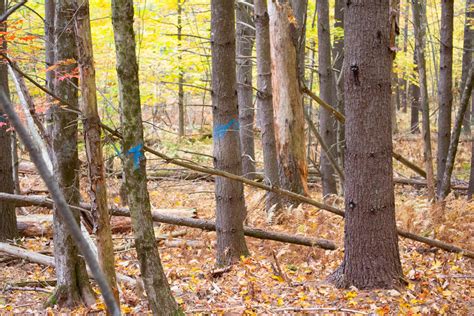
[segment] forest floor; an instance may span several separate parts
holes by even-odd
[[[430,248],[425,245],[401,238],[399,245],[404,274],[408,284],[407,288],[396,290],[362,291],[355,288],[342,290],[325,282],[326,277],[338,267],[343,257],[343,222],[341,218],[311,206],[303,205],[285,212],[283,225],[267,226],[264,212],[264,192],[246,187],[246,197],[248,212],[246,225],[294,234],[334,240],[339,250],[332,251],[247,238],[251,256],[243,259],[229,271],[215,275],[215,233],[188,228],[182,239],[196,241],[192,246],[167,247],[161,242],[159,247],[165,271],[175,296],[184,311],[190,314],[242,314],[246,315],[297,314],[331,314],[422,315],[431,314],[474,315],[474,261],[452,253]],[[423,188],[396,185],[397,222],[400,227],[425,236],[431,236],[474,251],[474,202],[467,202],[464,195],[449,195],[444,222],[439,225],[431,225],[428,217],[430,207]],[[0,313],[25,313],[56,314],[58,309],[42,307],[53,287],[43,287],[39,290],[29,287],[22,290],[16,285],[20,282],[54,280],[54,269],[0,255]],[[213,218],[215,209],[213,183],[203,181],[165,180],[149,182],[150,197],[154,208],[197,208],[198,218]],[[140,314],[147,311],[146,300],[141,297],[136,289],[121,284],[123,313]],[[124,249],[115,254],[117,272],[133,277],[140,275],[134,249]],[[399,138],[395,141],[396,149],[421,165],[420,140]],[[27,249],[52,255],[52,242],[49,237],[19,239],[18,245]],[[461,145],[456,175],[465,180],[470,156],[470,143]],[[35,175],[24,175],[21,188],[25,191],[43,189],[42,181]],[[119,204],[120,179],[109,179],[109,193],[111,202]],[[113,235],[115,246],[125,245],[132,236],[131,232]],[[104,305],[99,301],[91,308],[81,308],[74,311],[79,314],[104,311]],[[162,225],[155,227],[158,234],[181,231],[183,227]],[[311,188],[311,197],[321,201],[321,184],[315,183]],[[396,174],[410,176],[409,171],[395,163]],[[329,198],[330,203],[342,208],[341,198]],[[30,213],[49,213],[45,208],[29,208]]]

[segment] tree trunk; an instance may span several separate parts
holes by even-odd
[[[451,186],[451,177],[454,167],[455,160],[457,152],[457,149],[461,132],[463,119],[464,119],[466,109],[470,106],[469,102],[471,95],[473,87],[474,67],[474,63],[471,62],[470,70],[468,74],[464,85],[459,109],[456,118],[449,146],[445,169],[445,172],[442,179],[439,191],[438,198],[441,202],[446,198],[450,190]]]
[[[290,0],[290,4],[296,21],[296,34],[295,32],[296,43],[298,75],[301,80],[304,80],[305,76],[305,56],[306,34],[306,26],[307,14],[308,0]]]
[[[181,137],[185,136],[185,115],[184,92],[184,68],[182,65],[182,31],[183,27],[182,22],[182,8],[185,0],[177,0],[178,4],[177,9],[178,18],[177,19],[177,36],[178,44],[177,42],[178,50],[178,61],[179,65],[178,67],[179,71],[178,78],[178,97],[179,131],[179,136]]]
[[[392,55],[393,59],[395,59],[398,46],[399,24],[400,10],[400,0],[390,0],[390,27],[391,25],[390,34],[390,50],[392,51]],[[397,112],[400,108],[399,98],[398,75],[392,67],[392,106],[392,133],[394,134],[399,132],[397,118]]]
[[[230,0],[211,0],[212,64],[213,115],[214,133],[213,139],[214,143],[214,168],[239,175],[243,172],[242,167],[238,123],[238,110],[236,90],[235,35],[235,24],[234,1]],[[221,266],[227,266],[238,261],[242,255],[248,255],[248,251],[244,236],[243,223],[246,216],[246,210],[243,187],[242,183],[234,181],[221,177],[217,177],[215,183],[216,207],[217,242],[217,264]]]
[[[430,120],[430,115],[428,95],[426,71],[425,48],[426,5],[425,0],[414,0],[412,3],[416,45],[416,52],[418,64],[419,81],[420,91],[420,105],[422,113],[422,129],[424,144],[424,160],[426,172],[427,184],[427,194],[430,201],[434,200],[435,194],[435,184],[433,168],[433,161],[431,143]]]
[[[66,224],[59,214],[59,210],[55,208],[54,213],[53,235],[57,283],[55,292],[49,300],[50,304],[57,304],[61,307],[71,308],[84,304],[89,305],[95,303],[95,298],[88,279],[85,263],[82,256],[79,256],[78,249]],[[78,135],[77,128],[78,113],[67,109],[67,110],[56,104],[52,106],[51,112],[53,121],[51,132],[51,142],[53,157],[54,172],[68,204],[78,205],[80,201],[79,181],[80,177],[80,165],[78,157],[77,140]],[[62,0],[57,2],[55,7],[54,40],[55,63],[61,65],[55,70],[63,74],[71,74],[78,64],[66,62],[66,60],[77,60],[77,50],[74,33],[74,23],[70,23],[74,17],[74,0]],[[78,112],[78,80],[74,78],[64,80],[54,79],[54,91],[56,95],[65,100]],[[80,212],[74,211],[76,222],[80,224]]]
[[[453,28],[454,6],[454,0],[441,0],[441,7],[440,54],[440,76],[438,84],[438,107],[439,105],[438,122],[437,177],[437,191],[439,196],[445,170],[450,141],[451,130],[452,104],[453,99],[452,88],[453,49]]]
[[[78,4],[75,23],[79,60],[80,84],[82,100],[81,105],[81,110],[83,117],[84,134],[89,180],[89,193],[91,204],[91,211],[94,223],[94,230],[97,237],[98,258],[102,269],[107,278],[110,287],[114,293],[117,303],[119,303],[119,294],[117,285],[114,261],[114,254],[107,201],[107,189],[101,138],[100,118],[98,113],[96,91],[95,73],[91,30],[90,25],[89,0],[84,0]]]
[[[15,189],[14,181],[12,152],[10,132],[8,132],[9,126],[7,117],[3,114],[1,108],[0,111],[0,187],[0,192],[13,193]],[[15,208],[13,204],[5,202],[0,202],[0,240],[12,239],[18,236],[18,232],[16,226],[16,217]],[[8,73],[7,64],[1,61],[0,66],[0,87],[5,93],[8,98],[10,97],[8,82]],[[7,1],[5,0],[0,0],[0,15],[6,11]],[[1,49],[4,51],[8,48],[2,34],[0,38],[2,45]],[[0,23],[0,32],[6,32],[6,23]]]
[[[332,55],[335,72],[336,95],[337,103],[336,109],[344,114],[344,93],[342,75],[342,70],[344,59],[344,38],[343,34],[344,20],[344,0],[336,0],[335,3],[334,20],[335,18],[334,26],[334,30],[336,34],[334,37],[334,42]],[[345,128],[343,123],[337,120],[337,148],[339,165],[343,167],[344,157],[345,140],[344,138]]]
[[[269,26],[269,16],[267,10],[267,0],[254,0],[256,36],[257,74],[257,107],[261,113],[261,132],[263,152],[265,184],[272,186],[280,186],[275,138],[274,119],[274,114],[272,100],[271,63]],[[281,197],[277,194],[273,192],[266,192],[266,210],[269,221],[272,221],[273,217],[281,212]]]
[[[410,105],[411,113],[411,117],[410,132],[413,134],[420,134],[419,122],[420,102],[420,88],[419,84],[416,84],[410,81],[410,91],[409,95],[411,96],[411,107]],[[416,53],[417,49],[415,44],[414,57],[414,67],[413,71],[418,74],[417,58]]]
[[[408,102],[408,89],[406,77],[407,75],[406,71],[406,67],[402,67],[404,68],[403,73],[399,81],[399,87],[401,107],[404,114],[407,112]],[[408,31],[410,11],[410,5],[408,1],[404,5],[404,17],[403,40],[403,51],[406,56],[408,49]]]
[[[466,0],[465,20],[464,27],[464,42],[463,46],[462,69],[462,75],[461,88],[464,86],[471,62],[472,58],[472,50],[474,43],[473,44],[474,37],[474,33],[471,26],[472,21],[474,18],[474,0]],[[463,125],[463,132],[466,136],[471,134],[471,109],[472,108],[468,107],[464,118]]]
[[[294,21],[292,10],[287,0],[283,1],[268,1],[268,11],[270,19],[270,36],[272,67],[273,102],[275,119],[275,136],[279,166],[280,182],[283,188],[298,193],[307,194],[307,170],[304,128],[304,117],[302,99],[298,79],[297,63],[298,27]]]
[[[254,179],[256,170],[255,165],[255,150],[253,126],[254,126],[254,114],[252,80],[252,55],[255,32],[248,26],[253,24],[252,19],[252,14],[250,8],[244,4],[238,4],[236,8],[236,32],[237,36],[236,40],[237,86],[238,105],[239,113],[240,139],[242,154],[242,171],[244,176],[250,179]]]
[[[320,96],[322,100],[329,104],[336,104],[336,90],[331,58],[331,41],[329,18],[329,4],[328,0],[322,0],[317,3],[318,23],[318,51],[320,90]],[[332,156],[336,156],[336,122],[331,113],[327,110],[321,107],[320,110],[320,123],[321,137],[328,147]],[[335,171],[331,164],[326,153],[321,150],[320,168],[322,180],[323,196],[331,194],[337,194],[337,183],[334,175]]]
[[[179,309],[172,295],[162,267],[159,254],[155,244],[155,237],[149,197],[147,189],[146,159],[143,153],[143,132],[141,112],[139,83],[135,36],[133,28],[134,12],[132,0],[112,0],[112,20],[116,52],[116,68],[118,78],[120,97],[121,122],[123,135],[122,148],[124,176],[124,185],[127,193],[131,216],[138,259],[148,301],[153,314],[162,314],[171,315],[179,313]]]
[[[392,53],[389,48],[390,38],[389,1],[367,0],[354,0],[345,4],[345,58],[348,62],[344,68],[345,83],[346,135],[347,151],[346,149],[345,216],[344,261],[336,272],[329,278],[339,287],[355,286],[359,289],[392,288],[401,285],[402,270],[399,255],[397,232],[396,228],[392,162],[391,114],[391,79]]]

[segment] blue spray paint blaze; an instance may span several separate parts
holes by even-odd
[[[127,153],[133,155],[134,170],[135,170],[139,169],[140,165],[140,160],[142,160],[144,156],[142,152],[143,146],[143,144],[140,144],[128,150]]]
[[[239,130],[239,122],[235,119],[231,119],[227,124],[223,125],[218,125],[214,127],[213,136],[214,138],[219,139],[223,138],[229,130]]]

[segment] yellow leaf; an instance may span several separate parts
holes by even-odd
[[[277,303],[278,306],[283,306],[284,302],[282,298],[278,298]]]
[[[345,298],[349,300],[354,298],[357,297],[358,293],[357,295],[357,292],[353,291],[350,291],[345,294]]]

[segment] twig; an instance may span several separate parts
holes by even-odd
[[[27,0],[23,0],[12,7],[5,12],[0,18],[0,23],[1,23],[7,20],[10,15],[12,14],[22,6],[27,3]]]
[[[41,287],[24,287],[10,286],[6,286],[5,291],[33,291],[46,293],[51,294],[52,292]]]
[[[369,313],[364,312],[356,310],[344,308],[330,307],[311,307],[307,308],[295,307],[286,307],[282,308],[278,308],[272,309],[272,312],[315,312],[319,311],[336,312],[354,313],[355,314],[369,315]]]

